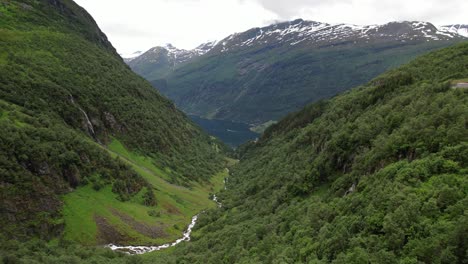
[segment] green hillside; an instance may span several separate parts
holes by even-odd
[[[219,194],[223,208],[208,210],[201,214],[190,243],[183,243],[174,248],[141,256],[129,256],[96,248],[83,247],[64,243],[45,243],[41,241],[32,241],[22,244],[12,241],[1,244],[0,251],[4,261],[29,263],[336,263],[466,263],[468,229],[466,212],[468,183],[467,178],[468,150],[466,124],[468,114],[467,89],[452,89],[451,80],[465,79],[468,74],[468,44],[463,44],[421,57],[409,64],[380,76],[369,83],[330,100],[310,105],[299,112],[290,115],[266,131],[261,140],[242,147],[238,153],[243,160],[231,170],[226,189]],[[114,150],[121,149],[118,142],[114,142]]]
[[[209,194],[220,187],[225,163],[219,142],[205,134],[167,99],[159,95],[148,82],[134,74],[122,60],[88,13],[71,0],[0,0],[0,233],[0,240],[38,238],[48,240],[55,238],[90,245],[118,242],[160,243],[174,240],[180,236],[193,215],[204,209],[215,205],[209,198]]]
[[[331,99],[311,104],[268,128],[259,140],[240,146],[236,153],[241,162],[224,158],[222,144],[205,134],[172,104],[128,68],[89,15],[71,0],[0,0],[0,263],[301,263],[387,263],[391,264],[448,263],[465,264],[468,258],[468,136],[467,132],[468,90],[453,85],[468,78],[468,44],[464,43],[430,53]],[[109,243],[128,245],[158,245],[179,239],[194,214],[200,214],[190,240],[168,249],[139,256],[130,256],[101,247]],[[218,207],[210,198],[215,193],[222,206]]]
[[[390,71],[367,84],[330,100],[310,105],[297,113],[290,115],[266,131],[260,141],[245,146],[240,150],[241,162],[231,172],[226,190],[219,195],[224,207],[220,210],[212,210],[202,215],[192,242],[176,248],[173,253],[174,263],[466,263],[468,244],[467,194],[468,136],[467,132],[468,103],[467,90],[451,88],[450,80],[468,77],[468,43],[426,55],[400,68]]]

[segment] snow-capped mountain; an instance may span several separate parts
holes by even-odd
[[[198,47],[192,50],[180,49],[176,48],[171,44],[167,44],[163,46],[158,46],[151,49],[143,53],[134,59],[144,59],[150,62],[155,62],[162,55],[167,56],[168,60],[175,65],[181,64],[186,62],[194,57],[203,55],[211,50],[216,43],[217,42],[208,42],[198,46]]]
[[[174,68],[195,58],[211,52],[227,52],[233,50],[240,50],[257,46],[298,46],[318,47],[332,45],[338,45],[362,43],[379,43],[391,41],[409,42],[418,41],[435,41],[468,38],[468,25],[450,25],[437,27],[428,22],[414,21],[391,22],[383,25],[364,25],[342,24],[332,24],[298,19],[293,21],[279,23],[260,28],[254,28],[244,32],[232,34],[220,41],[211,41],[200,45],[192,50],[179,49],[170,44],[153,48],[138,56],[124,57],[131,66],[160,62],[162,54],[165,60]]]
[[[435,49],[443,48],[468,39],[462,34],[466,28],[460,25],[437,27],[428,22],[412,21],[393,22],[381,25],[369,25],[333,24],[299,19],[292,21],[279,23],[230,35],[218,42],[209,42],[191,50],[182,50],[169,46],[152,49],[129,63],[132,69],[153,83],[161,93],[170,98],[184,111],[197,116],[248,123],[257,125],[270,120],[275,120],[311,102],[332,96],[347,89],[365,83],[386,70],[409,61],[417,56]]]
[[[138,56],[131,59],[124,59],[136,72],[144,72],[148,75],[152,76],[164,76],[177,67],[191,60],[196,57],[202,56],[211,50],[217,42],[211,41],[200,45],[192,50],[179,49],[170,44],[154,47]]]
[[[439,27],[440,30],[448,31],[449,32],[458,34],[468,38],[468,25],[466,24],[456,24],[452,25],[447,25]]]
[[[198,54],[194,52],[189,50],[175,48],[172,44],[165,44],[167,45],[154,47],[147,51],[141,55],[136,59],[144,59],[150,62],[156,62],[162,56],[167,56],[167,58],[172,64],[176,64],[185,62]]]
[[[205,43],[204,43],[200,45],[193,50],[195,52],[200,56],[205,54],[207,53],[214,47],[218,44],[218,41],[210,41]]]
[[[461,33],[466,32],[466,28],[459,29],[455,26],[451,27],[443,27],[437,28],[432,24],[427,22],[413,21],[393,22],[382,25],[373,25],[331,24],[298,19],[293,21],[280,23],[260,28],[255,28],[245,32],[231,35],[221,41],[214,49],[221,52],[255,46],[284,45],[288,45],[292,46],[299,45],[315,46],[334,45],[340,45],[350,43],[369,43],[393,41],[397,41],[406,42],[423,40],[427,41],[448,40],[465,36]]]

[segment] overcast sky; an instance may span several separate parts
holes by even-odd
[[[468,0],[463,0],[74,0],[85,8],[94,18],[120,53],[127,54],[140,50],[144,51],[155,46],[170,43],[180,48],[191,49],[209,40],[219,40],[235,32],[241,32],[253,27],[258,27],[268,25],[276,21],[283,21],[297,18],[332,23],[381,24],[392,21],[411,20],[429,21],[437,25],[460,23],[468,24]]]

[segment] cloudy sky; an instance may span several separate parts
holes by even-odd
[[[140,50],[144,51],[154,46],[170,43],[180,48],[191,49],[209,40],[219,40],[235,32],[241,32],[250,28],[268,25],[276,21],[282,21],[300,18],[331,23],[380,24],[391,21],[410,20],[417,20],[428,21],[438,25],[461,23],[468,24],[468,1],[464,0],[130,0],[74,0],[89,11],[120,53],[127,54]]]

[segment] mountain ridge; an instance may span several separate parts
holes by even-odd
[[[464,41],[468,39],[450,29],[438,28],[431,23],[414,21],[393,22],[381,25],[359,26],[348,24],[329,24],[299,19],[293,21],[283,22],[260,28],[254,28],[241,33],[232,34],[208,48],[203,56],[195,56],[178,64],[168,63],[167,56],[153,62],[145,60],[144,56],[129,62],[130,68],[151,82],[160,92],[173,100],[178,107],[188,114],[208,119],[218,119],[244,123],[256,126],[279,118],[312,102],[333,96],[352,87],[365,83],[385,71],[398,66],[423,53]]]
[[[386,34],[387,37],[399,37],[403,42],[407,36],[408,40],[412,40],[416,37],[423,37],[433,39],[440,38],[444,39],[462,36],[468,38],[468,25],[460,24],[437,26],[428,22],[420,21],[394,21],[383,24],[364,25],[360,25],[345,23],[340,23],[332,24],[308,20],[298,19],[295,20],[276,23],[263,27],[256,27],[243,32],[232,34],[220,40],[205,42],[191,50],[175,48],[172,44],[167,44],[163,46],[155,46],[146,52],[156,49],[176,50],[177,53],[182,54],[186,52],[196,53],[200,56],[215,50],[223,52],[228,51],[220,46],[236,46],[228,43],[236,37],[243,34],[260,33],[260,35],[256,34],[254,38],[245,40],[238,46],[243,46],[247,44],[251,44],[256,40],[261,40],[264,32],[269,35],[273,33],[283,36],[295,33],[303,34],[304,38],[302,39],[290,41],[281,39],[283,41],[293,46],[307,40],[314,41],[311,38],[319,36],[311,34],[321,31],[321,35],[330,35],[334,33],[339,37],[348,37],[350,31],[361,32],[361,35],[357,38],[368,38],[376,35],[379,31],[384,30],[394,25],[404,25],[409,26],[415,30],[421,30],[421,35],[413,35],[411,36]],[[137,56],[123,56],[124,59],[132,59],[130,61],[144,54],[143,52]],[[201,50],[203,52],[196,52]]]
[[[204,55],[210,51],[217,42],[212,41],[201,44],[194,49],[190,50],[183,49],[179,49],[170,44],[169,43],[163,46],[157,46],[150,49],[145,52],[135,53],[138,56],[129,56],[123,57],[124,61],[132,67],[133,67],[136,72],[143,72],[145,75],[151,73],[152,75],[156,71],[158,75],[156,76],[165,76],[181,65],[190,61],[191,60]],[[146,73],[145,70],[151,64],[153,73],[150,72]]]

